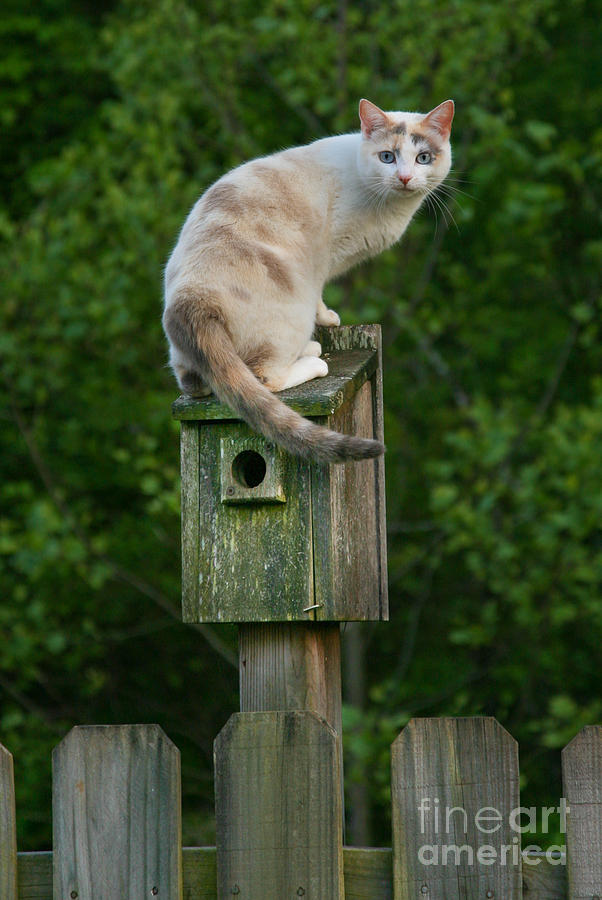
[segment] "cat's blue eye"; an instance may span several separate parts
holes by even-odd
[[[416,158],[416,162],[423,165],[427,165],[431,163],[433,158],[432,154],[428,151],[424,151],[419,153]]]
[[[391,151],[386,150],[379,153],[379,157],[380,161],[387,164],[392,164],[395,160],[395,154]]]

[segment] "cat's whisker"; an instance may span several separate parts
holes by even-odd
[[[435,212],[435,218],[437,219],[436,209],[440,212],[445,223],[449,229],[451,222],[459,232],[460,229],[449,206],[437,192],[441,188],[441,184],[433,189],[430,189],[425,195],[425,199],[427,204],[432,211]]]
[[[375,186],[371,194],[372,205],[377,214],[381,213],[387,200],[388,192],[387,188],[379,181]]]
[[[449,222],[447,218],[447,215],[459,233],[459,229],[460,230],[455,218],[449,206],[437,192],[433,192],[432,197],[434,201],[438,204],[446,221],[447,226],[449,227]]]
[[[461,210],[461,205],[459,202],[459,198],[455,195],[446,191],[439,189],[438,188],[435,192],[438,198],[442,202],[444,202],[446,206],[457,205]]]
[[[431,208],[435,214],[436,220],[438,220],[438,214],[440,213],[447,228],[448,226],[448,222],[447,217],[445,214],[445,210],[440,203],[434,193],[430,193],[428,197],[429,203]]]
[[[463,187],[458,186],[466,184],[471,185],[476,183],[474,182],[468,182],[461,180],[457,180],[446,178],[442,184],[449,188],[466,194],[474,199],[480,199],[465,191]]]
[[[446,176],[445,183],[466,184],[475,184],[478,182],[471,180],[463,179]]]
[[[454,181],[459,183],[474,184],[479,183],[474,179],[469,179],[458,175],[455,169],[451,168],[445,179],[447,183],[447,181]]]
[[[435,236],[437,235],[438,229],[438,212],[436,207],[433,203],[429,194],[427,193],[425,196],[425,204],[429,210],[433,213],[435,222]]]
[[[447,181],[439,185],[437,189],[443,193],[466,196],[467,197],[480,203],[479,198],[451,184],[448,184]]]
[[[453,221],[453,215],[448,205],[442,197],[438,193],[436,189],[431,195],[432,200],[436,203],[441,210],[444,217],[448,222],[448,215]]]
[[[441,217],[446,227],[450,227],[449,226],[445,210],[435,196],[433,190],[431,188],[425,192],[425,200],[427,206],[434,216],[435,222],[435,234],[437,234],[439,225],[440,216]]]
[[[379,214],[381,213],[389,195],[389,188],[385,183],[384,185],[381,176],[370,175],[366,180],[368,189],[367,194],[368,205],[372,208]]]

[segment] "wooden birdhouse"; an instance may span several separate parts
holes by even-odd
[[[388,619],[383,458],[328,465],[312,463],[288,454],[253,431],[213,397],[197,400],[181,397],[173,405],[174,416],[181,421],[183,620],[189,623],[303,621],[378,620]],[[334,430],[382,440],[382,380],[379,326],[354,326],[318,330],[330,374],[279,394],[282,400],[305,417]]]

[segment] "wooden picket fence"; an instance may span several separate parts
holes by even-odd
[[[0,744],[0,900],[182,900],[279,900],[302,897],[308,900],[388,900],[456,898],[563,898],[596,900],[602,896],[602,726],[585,727],[562,752],[563,792],[566,802],[566,848],[546,853],[519,850],[516,811],[520,806],[517,742],[492,718],[412,719],[392,746],[392,850],[343,847],[339,741],[331,726],[311,711],[235,713],[215,741],[217,848],[181,848],[180,752],[157,725],[91,726],[73,728],[53,753],[53,853],[17,853],[12,755]]]

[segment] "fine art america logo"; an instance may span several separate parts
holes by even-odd
[[[418,859],[423,866],[471,866],[476,864],[485,865],[518,865],[521,859],[521,847],[520,834],[537,832],[537,807],[518,807],[503,813],[498,808],[486,806],[480,809],[471,817],[463,807],[457,806],[451,807],[441,806],[439,798],[422,798],[418,807],[421,834],[431,843],[424,843],[418,850]],[[544,857],[551,865],[566,864],[565,845],[555,845],[548,847],[544,853],[539,845],[531,845],[524,848],[523,862],[536,866]],[[548,834],[550,816],[556,814],[560,815],[560,833],[566,833],[566,815],[571,811],[562,797],[558,807],[542,807],[540,811],[541,825],[538,832]],[[507,837],[510,831],[515,833],[509,844],[490,837],[491,843],[484,843],[480,835],[494,835],[503,828]],[[442,842],[449,840],[448,835],[453,835],[455,843]],[[458,835],[464,835],[464,843],[458,843]],[[474,842],[468,843],[469,830]]]

